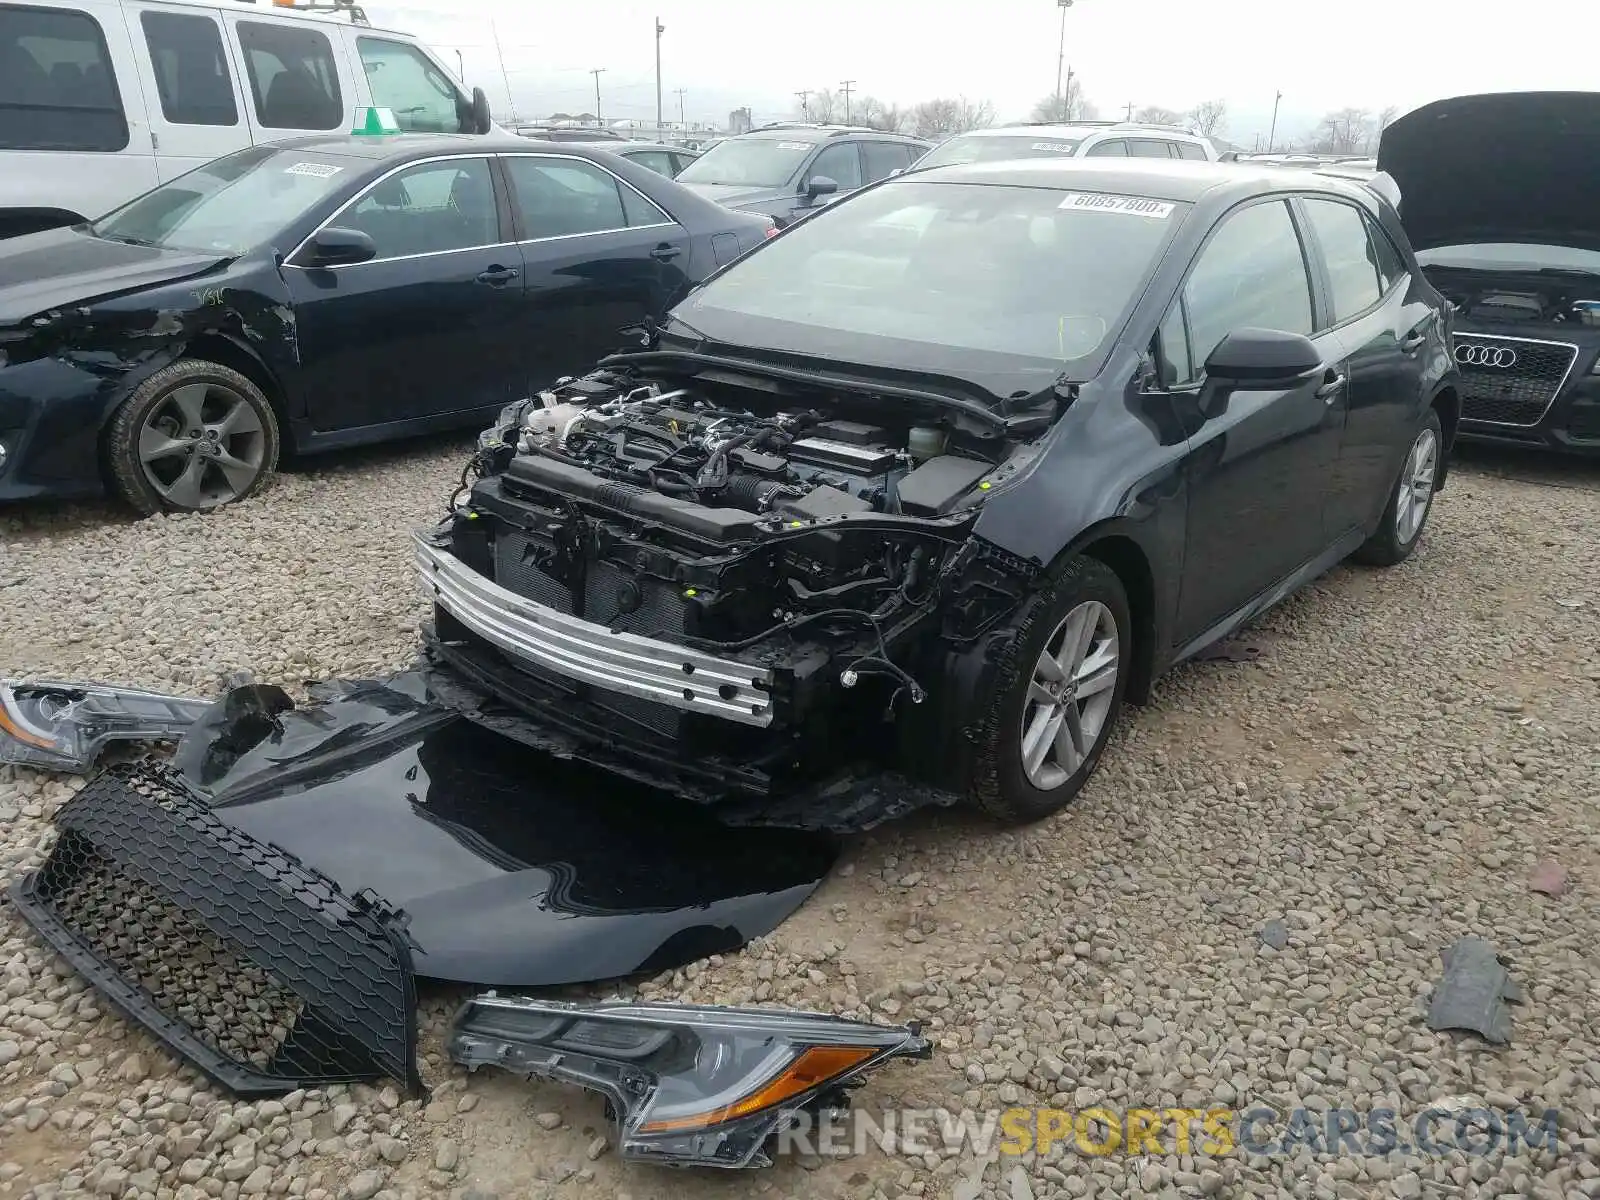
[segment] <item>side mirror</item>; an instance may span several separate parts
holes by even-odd
[[[473,88],[472,98],[473,132],[480,134],[488,134],[492,128],[492,120],[488,98],[483,88]]]
[[[808,182],[805,189],[805,195],[808,202],[816,201],[819,197],[836,194],[839,189],[839,184],[834,179],[824,176],[814,176]]]
[[[312,266],[348,265],[370,261],[377,256],[377,246],[368,234],[359,230],[337,227],[328,227],[316,234],[310,245]]]
[[[1205,362],[1205,372],[1208,379],[1234,387],[1286,387],[1305,380],[1323,366],[1321,356],[1309,338],[1304,335],[1260,328],[1243,328],[1229,333],[1213,350]]]

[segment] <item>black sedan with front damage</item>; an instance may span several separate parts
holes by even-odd
[[[1370,187],[1309,174],[1229,165],[1033,161],[948,167],[889,180],[796,225],[704,284],[673,310],[651,347],[606,358],[596,370],[509,407],[481,440],[472,480],[442,527],[416,539],[417,564],[437,610],[428,653],[548,733],[548,748],[713,804],[847,803],[855,780],[880,768],[971,800],[1002,820],[1036,820],[1069,802],[1093,772],[1125,699],[1144,700],[1155,678],[1348,557],[1387,566],[1411,555],[1444,475],[1461,405],[1446,304],[1419,271],[1393,208]]]
[[[1462,373],[1461,436],[1600,456],[1600,221],[1594,199],[1600,192],[1600,92],[1537,92],[1472,95],[1443,100],[1418,108],[1384,129],[1378,165],[1395,179],[1401,191],[1404,223],[1426,276],[1456,306],[1453,353]]]
[[[393,137],[312,137],[243,149],[162,185],[96,222],[9,240],[0,246],[0,500],[96,494],[106,486],[141,512],[203,510],[248,496],[270,476],[282,452],[308,453],[449,427],[480,427],[536,380],[579,369],[629,342],[627,330],[659,316],[695,282],[763,240],[773,222],[721,208],[643,166],[598,150],[532,143],[525,139],[408,135]]]

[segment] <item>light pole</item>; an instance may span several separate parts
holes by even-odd
[[[1067,10],[1072,6],[1074,0],[1057,0],[1057,4],[1061,11],[1061,17],[1058,56],[1058,72],[1056,88],[1057,109],[1059,114],[1064,112],[1063,80],[1065,59],[1065,34]]]
[[[655,53],[657,105],[657,127],[658,135],[663,122],[662,105],[661,48],[661,38],[665,28],[656,17],[655,22]]]
[[[601,116],[600,81],[599,77],[607,68],[597,68],[589,70],[595,80],[595,96],[596,100],[595,113],[595,117],[597,125],[603,124]]]
[[[1276,123],[1278,115],[1279,106],[1282,96],[1282,91],[1277,91],[1275,95],[1275,100],[1269,135],[1267,151],[1269,154],[1273,152]]]

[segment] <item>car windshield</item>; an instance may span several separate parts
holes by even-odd
[[[789,182],[814,146],[810,142],[757,137],[732,139],[717,144],[690,165],[677,177],[679,182],[721,185],[780,187]]]
[[[930,182],[907,176],[860,193],[795,225],[687,298],[675,313],[705,338],[732,344],[829,358],[839,362],[956,376],[997,395],[1036,391],[1107,350],[1189,205],[1162,200],[1032,187]]]
[[[1523,243],[1472,243],[1437,247],[1416,252],[1419,265],[1448,268],[1513,271],[1536,271],[1543,270],[1574,271],[1600,275],[1600,252],[1567,246]]]
[[[916,165],[917,169],[977,162],[1055,156],[1070,156],[1082,143],[1082,139],[1070,139],[1036,135],[1019,134],[1014,136],[969,136],[952,138],[925,155]]]
[[[90,225],[98,237],[176,249],[240,254],[266,241],[340,187],[354,167],[351,160],[314,152],[261,146],[239,151],[198,168],[139,197]]]

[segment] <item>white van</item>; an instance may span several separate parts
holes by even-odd
[[[292,0],[258,5],[254,0],[0,0],[0,238],[99,217],[137,195],[208,161],[258,142],[351,128],[358,108],[390,108],[404,131],[486,133],[494,129],[481,88],[468,97],[438,60],[411,35],[371,28],[348,0],[327,16],[295,10]]]

